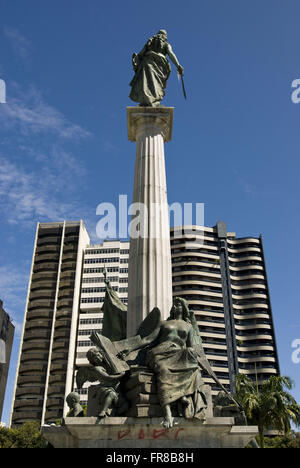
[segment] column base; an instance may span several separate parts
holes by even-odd
[[[107,417],[99,421],[95,416],[89,418],[66,418],[63,426],[43,426],[42,431],[45,438],[56,448],[131,448],[140,449],[149,448],[153,449],[182,448],[244,448],[258,433],[258,428],[254,426],[240,426],[234,425],[234,418],[218,417],[207,418],[205,422],[196,419],[190,420],[182,418],[175,418],[175,427],[166,430],[162,425],[162,418],[141,418],[119,417]]]

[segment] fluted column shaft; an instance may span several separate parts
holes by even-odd
[[[164,148],[164,141],[171,139],[173,108],[151,108],[139,107],[137,108],[128,108],[128,133],[130,141],[136,141],[136,155],[131,227],[130,240],[128,292],[127,336],[133,336],[141,323],[154,307],[158,307],[161,311],[163,318],[168,318],[172,302],[172,280],[171,261],[169,216],[167,198],[166,178]]]

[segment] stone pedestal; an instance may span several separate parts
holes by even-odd
[[[133,200],[133,218],[131,222],[129,264],[127,337],[134,336],[141,323],[154,307],[158,307],[161,311],[163,320],[168,317],[172,303],[172,285],[169,216],[167,198],[164,143],[171,140],[173,115],[173,108],[127,107],[128,137],[130,141],[136,142],[136,155]]]
[[[56,448],[131,448],[135,449],[146,448],[156,449],[219,448],[243,448],[258,434],[257,426],[235,426],[233,418],[207,418],[205,423],[198,420],[187,420],[183,418],[176,418],[176,424],[173,428],[165,429],[161,424],[162,418],[149,418],[107,417],[97,424],[97,418],[65,418],[65,426],[43,426],[42,431],[46,439]]]

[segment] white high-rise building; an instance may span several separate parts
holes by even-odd
[[[93,346],[89,338],[93,331],[101,333],[102,328],[103,314],[101,309],[103,305],[106,288],[104,281],[103,269],[105,264],[107,273],[107,277],[113,289],[117,292],[120,299],[127,305],[128,289],[128,270],[129,248],[129,242],[113,241],[107,241],[99,245],[89,245],[85,248],[82,270],[80,309],[78,328],[76,343],[76,367],[88,364],[86,357],[86,353],[91,346]],[[83,404],[87,404],[87,391],[89,384],[85,384],[81,390],[76,389],[76,384],[74,379],[74,389],[83,396],[81,400]]]

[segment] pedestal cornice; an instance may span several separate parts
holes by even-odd
[[[161,133],[165,142],[171,141],[172,135],[173,118],[174,108],[166,107],[127,107],[128,139],[133,142],[137,141],[141,132],[144,134],[148,127],[150,131],[155,131]]]

